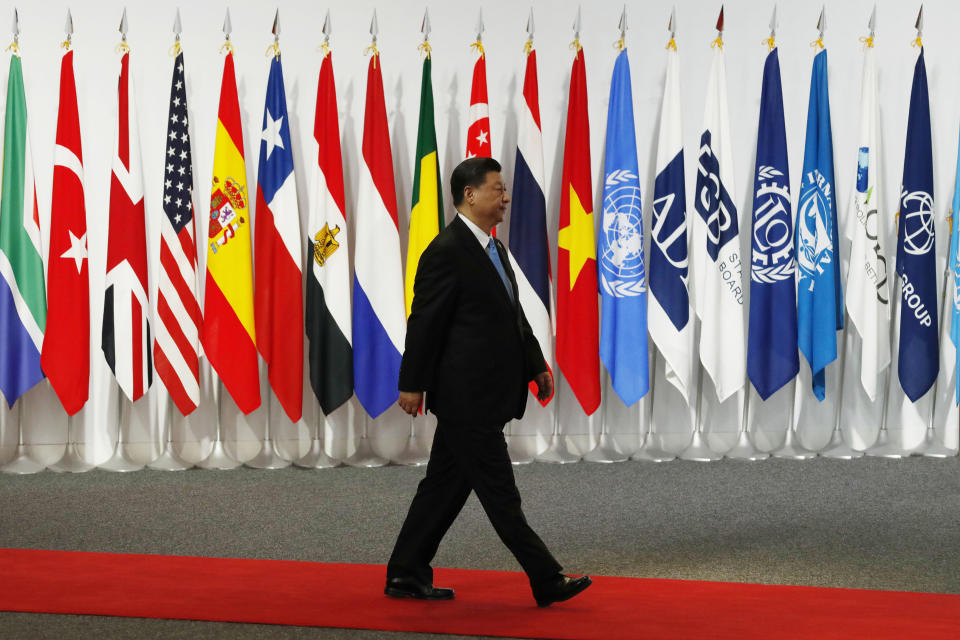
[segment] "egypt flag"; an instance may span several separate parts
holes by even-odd
[[[486,73],[485,56],[483,46],[479,42],[475,45],[477,49],[477,58],[475,62],[472,78],[466,149],[466,158],[477,157],[492,157],[492,150],[490,138],[490,128]]]
[[[66,51],[61,61],[59,104],[54,159],[48,269],[48,298],[47,321],[41,356],[41,366],[68,415],[75,415],[88,400],[90,359],[89,284],[87,253],[87,231],[84,196],[81,142],[72,51]]]
[[[715,387],[718,399],[721,403],[744,386],[746,372],[742,272],[738,213],[731,194],[735,193],[733,181],[732,150],[726,87],[725,66],[722,47],[713,48],[713,60],[709,77],[694,199],[696,213],[693,231],[694,288],[695,308],[701,323],[699,351],[701,361]]]
[[[415,278],[420,256],[444,225],[444,219],[438,158],[438,148],[435,129],[434,108],[431,74],[431,60],[429,52],[423,63],[420,109],[416,154],[414,163],[415,171],[412,190],[413,196],[410,224],[405,279],[405,293],[406,315],[408,318],[412,308]]]
[[[234,66],[233,53],[228,53],[225,59],[218,114],[207,246],[207,259],[204,301],[203,344],[208,360],[241,411],[248,414],[261,406],[254,318],[249,202],[243,152],[243,139]]]
[[[299,216],[290,132],[280,55],[272,56],[267,88],[260,148],[257,193],[255,240],[255,323],[258,335],[257,346],[267,365],[270,384],[290,420],[296,423],[302,415],[303,326],[303,301],[301,295],[301,246]]]
[[[521,307],[539,344],[549,370],[553,372],[553,329],[551,319],[553,300],[546,217],[544,165],[537,76],[536,51],[531,49],[527,56],[519,121],[516,159],[514,171],[508,256],[517,281]],[[530,381],[531,392],[536,398],[537,384]],[[540,403],[545,406],[552,399],[552,395]]]
[[[306,333],[309,339],[309,354],[310,383],[324,414],[329,415],[353,395],[353,357],[351,338],[349,252],[337,102],[331,53],[327,53],[322,62],[318,80],[314,130],[314,138],[318,147],[317,163],[314,168],[308,235],[308,268],[306,282]]]
[[[598,293],[589,139],[588,105],[584,54],[578,45],[572,66],[561,184],[561,205],[559,215],[557,309],[557,363],[586,414],[592,415],[600,405]]]
[[[163,215],[160,222],[160,270],[158,280],[156,339],[154,345],[154,363],[157,373],[180,412],[187,415],[197,408],[199,403],[199,333],[201,320],[198,293],[194,208],[192,195],[193,177],[186,97],[183,53],[177,53],[173,68],[164,162]]]
[[[4,141],[2,192],[0,196],[0,390],[11,408],[21,395],[44,378],[40,358],[47,312],[44,282],[44,268],[40,243],[40,232],[31,154],[27,130],[28,122],[20,56],[14,55],[10,59]]]
[[[354,380],[357,397],[369,415],[374,419],[385,411],[397,400],[400,363],[405,340],[404,291],[402,278],[395,184],[379,54],[374,52],[368,67],[367,86],[357,209],[355,263],[353,331]]]
[[[102,351],[122,391],[132,402],[144,395],[152,380],[152,344],[150,335],[145,216],[141,162],[129,63],[130,53],[122,54],[118,91],[118,133],[113,161],[110,194],[107,257],[101,343]]]

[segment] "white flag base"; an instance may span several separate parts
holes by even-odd
[[[941,441],[937,436],[934,426],[930,425],[927,430],[924,442],[915,454],[933,458],[945,458],[957,455],[955,451],[944,446]]]
[[[86,462],[80,453],[76,442],[73,436],[73,426],[75,416],[68,416],[68,442],[65,448],[64,453],[57,463],[48,467],[52,471],[56,472],[77,473],[87,472],[93,469],[94,465]]]
[[[741,461],[760,461],[769,458],[770,454],[765,452],[759,451],[753,444],[745,427],[741,432],[738,441],[734,447],[724,454],[725,458]]]
[[[35,461],[27,454],[25,446],[22,443],[18,445],[13,459],[1,467],[0,471],[11,474],[23,475],[36,473],[44,470],[45,466]]]
[[[788,427],[785,437],[783,445],[771,453],[775,458],[798,460],[806,460],[815,458],[817,453],[806,448],[801,445],[793,427]]]
[[[535,460],[535,454],[525,453],[517,451],[518,447],[510,447],[511,440],[513,439],[513,420],[507,426],[505,435],[507,436],[508,448],[509,456],[513,465],[523,465],[531,463]]]
[[[631,460],[658,463],[671,461],[677,459],[677,455],[662,448],[663,447],[657,445],[661,444],[653,439],[657,438],[657,434],[648,432],[643,444],[640,449],[631,456]]]
[[[547,449],[536,457],[536,461],[554,464],[566,464],[578,462],[582,457],[570,452],[563,437],[558,434],[555,430]]]
[[[172,412],[173,403],[168,398],[167,409],[164,422],[166,434],[164,438],[164,450],[158,458],[147,465],[149,469],[164,471],[179,471],[186,470],[195,466],[180,457],[175,450],[172,435],[172,421],[173,417]]]
[[[357,447],[355,453],[343,461],[347,466],[366,468],[379,467],[387,465],[389,461],[375,453],[369,439],[365,436],[357,441]]]
[[[584,460],[592,462],[605,463],[623,462],[629,459],[629,455],[623,451],[610,434],[604,432],[600,434],[597,445],[583,456]]]
[[[232,470],[240,467],[242,463],[234,459],[226,452],[223,441],[219,437],[219,428],[217,440],[214,443],[210,454],[202,461],[197,466],[204,469],[213,470]]]
[[[426,447],[422,446],[421,441],[416,435],[414,421],[411,417],[411,423],[410,434],[403,450],[391,459],[397,464],[417,467],[426,465],[429,460],[429,455],[426,450]]]
[[[863,457],[864,452],[854,449],[847,445],[843,437],[842,431],[839,426],[833,432],[830,442],[825,449],[820,452],[820,455],[827,458],[849,460]]]
[[[719,461],[724,457],[712,450],[707,443],[699,427],[698,427],[694,434],[690,445],[680,453],[678,457],[683,460],[703,462]]]
[[[906,457],[910,454],[900,446],[890,441],[889,437],[889,433],[885,426],[879,432],[877,440],[873,446],[866,450],[866,455],[872,457],[879,457],[891,459],[898,459]]]
[[[303,456],[295,460],[294,463],[297,467],[312,469],[325,469],[340,466],[340,462],[326,454],[323,441],[318,437],[314,437],[309,451]]]
[[[264,438],[259,453],[252,459],[244,463],[245,466],[257,469],[269,469],[271,470],[285,468],[291,464],[291,461],[285,458],[278,452],[273,440],[271,430],[271,397],[268,390],[266,412],[266,420]]]

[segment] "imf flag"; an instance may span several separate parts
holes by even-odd
[[[902,388],[911,401],[915,402],[929,390],[939,373],[935,232],[933,169],[929,101],[923,49],[921,49],[914,71],[908,120],[904,167],[898,224],[897,273],[902,285],[901,291],[898,375]]]
[[[768,55],[764,68],[759,120],[753,210],[750,316],[747,357],[748,376],[761,398],[765,400],[796,376],[799,370],[796,306],[794,279],[796,268],[792,240],[792,217],[788,162],[778,50],[774,48]]]
[[[649,386],[648,371],[647,308],[640,191],[629,64],[625,48],[618,56],[614,68],[610,94],[606,138],[602,225],[598,240],[597,261],[602,301],[600,356],[611,375],[613,388],[627,406],[631,406],[647,393]]]
[[[815,56],[812,71],[802,180],[796,226],[796,254],[799,268],[797,290],[798,322],[798,344],[811,368],[813,392],[820,402],[825,398],[826,379],[825,368],[837,358],[836,331],[843,328],[843,307],[838,254],[836,250],[837,226],[832,136],[827,77],[827,53],[824,49]]]

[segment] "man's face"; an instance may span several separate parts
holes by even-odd
[[[477,215],[495,225],[502,221],[505,215],[510,199],[506,185],[500,172],[491,171],[487,173],[485,182],[478,187],[468,187],[466,191],[467,198],[470,203],[472,211]]]

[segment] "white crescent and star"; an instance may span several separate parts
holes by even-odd
[[[86,234],[85,232],[79,239],[72,231],[68,230],[71,247],[61,254],[62,258],[74,259],[79,274],[82,270],[82,263],[87,257]]]

